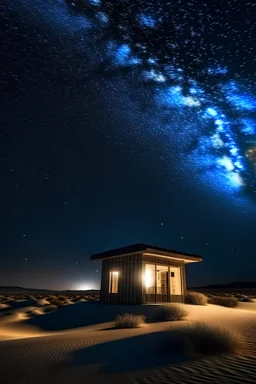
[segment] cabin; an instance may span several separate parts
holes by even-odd
[[[175,251],[150,245],[140,243],[92,255],[90,260],[102,260],[101,288],[100,295],[100,302],[108,304],[131,304],[154,303],[177,302],[184,302],[184,298],[186,291],[186,271],[185,267],[187,263],[201,262],[203,259],[199,256]]]

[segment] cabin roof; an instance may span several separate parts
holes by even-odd
[[[136,243],[138,244],[134,244],[100,253],[91,255],[90,260],[97,260],[114,257],[119,256],[124,256],[128,254],[134,253],[145,252],[154,253],[160,256],[166,255],[164,256],[177,257],[182,258],[185,260],[198,261],[202,261],[203,259],[201,256],[193,254],[181,252],[160,247],[141,243]]]

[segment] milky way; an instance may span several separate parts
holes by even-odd
[[[138,80],[137,90],[142,104],[145,86],[150,99],[145,113],[150,121],[151,111],[159,121],[158,130],[168,133],[171,141],[176,143],[177,152],[182,154],[180,167],[186,170],[188,179],[224,199],[228,197],[229,203],[251,208],[255,206],[256,193],[255,160],[256,134],[256,117],[255,56],[252,52],[256,42],[256,4],[247,0],[215,1],[208,2],[196,1],[140,1],[60,0],[48,1],[38,7],[38,12],[49,27],[56,27],[55,33],[73,33],[79,31],[76,42],[78,49],[85,49],[89,37],[95,36],[98,43],[94,60],[100,69],[100,76],[111,75],[113,79],[123,73],[133,74]],[[27,0],[22,3],[29,10],[32,2]],[[149,122],[149,131],[153,125]]]

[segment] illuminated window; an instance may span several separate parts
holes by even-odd
[[[145,267],[145,293],[148,294],[155,294],[155,265],[151,264],[146,264]]]
[[[109,293],[116,294],[114,293],[118,293],[118,282],[119,272],[115,271],[111,271],[110,273],[109,280]]]
[[[169,266],[163,265],[145,264],[144,284],[145,288],[145,294],[170,295],[168,294],[175,295],[181,295],[181,281],[180,268]]]

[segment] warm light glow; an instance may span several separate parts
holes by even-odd
[[[109,280],[109,293],[113,294],[117,294],[118,292],[118,284],[119,272],[117,271],[110,271]]]
[[[91,283],[79,283],[81,284],[77,284],[73,289],[75,290],[79,290],[83,291],[97,289],[95,284]]]
[[[151,287],[153,283],[153,279],[152,272],[151,270],[146,269],[145,274],[145,287],[147,288]]]

